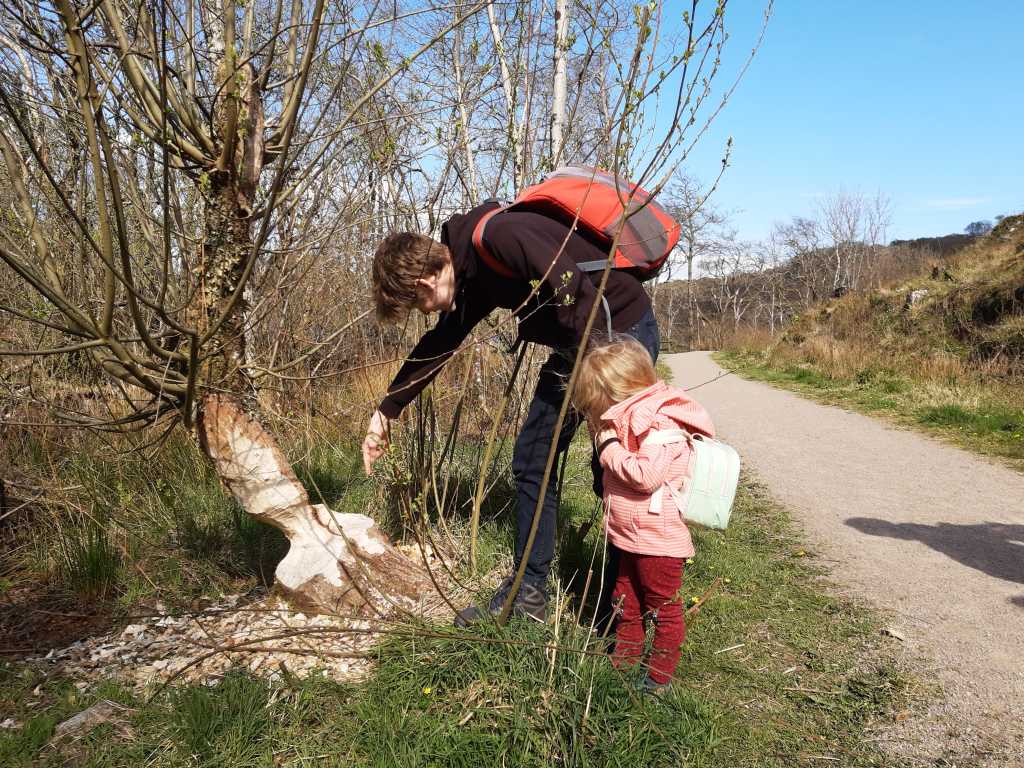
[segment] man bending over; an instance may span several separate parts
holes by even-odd
[[[515,444],[512,467],[517,491],[515,565],[520,565],[534,514],[557,418],[583,330],[597,294],[596,286],[600,273],[584,273],[576,264],[607,259],[606,247],[554,219],[534,212],[513,209],[496,214],[486,225],[484,241],[491,255],[515,277],[502,275],[478,256],[471,239],[475,225],[496,204],[489,202],[451,218],[443,225],[440,241],[409,232],[389,235],[378,247],[373,262],[373,293],[379,319],[399,323],[415,308],[426,314],[439,313],[437,324],[422,336],[390,385],[386,396],[372,417],[362,449],[366,473],[387,448],[390,422],[429,384],[477,324],[496,308],[515,309],[520,340],[548,346],[552,351],[540,371],[537,387]],[[660,337],[648,295],[636,277],[613,269],[604,292],[608,308],[599,308],[597,328],[604,328],[606,310],[613,330],[635,337],[656,360]],[[555,482],[548,483],[539,524],[521,586],[513,601],[513,613],[545,621],[547,608],[547,580],[554,553],[558,498]],[[571,411],[557,439],[559,453],[567,450],[581,418]],[[514,581],[511,575],[501,582],[487,609],[498,615]],[[455,623],[461,627],[485,617],[484,611],[470,606],[459,613]],[[605,571],[614,581],[617,553],[610,549]],[[601,466],[592,460],[595,493],[601,495]]]

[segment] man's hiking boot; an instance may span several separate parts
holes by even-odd
[[[511,616],[523,616],[542,623],[546,622],[547,614],[547,596],[544,590],[524,580],[513,602]],[[454,621],[455,626],[464,628],[483,620],[489,615],[496,619],[500,614],[511,588],[515,576],[511,576],[504,579],[489,602],[486,610],[474,605],[464,609],[457,614]]]

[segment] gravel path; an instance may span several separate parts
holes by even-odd
[[[813,402],[769,386],[725,374],[706,351],[664,356],[679,386],[683,386],[711,412],[721,437],[736,447],[744,461],[803,526],[816,552],[832,563],[836,580],[890,612],[909,649],[920,649],[936,667],[945,695],[921,715],[894,727],[895,752],[917,764],[1024,766],[1024,475],[916,433],[893,428],[871,418]]]

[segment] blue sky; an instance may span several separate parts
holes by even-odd
[[[778,0],[761,48],[725,110],[686,164],[690,173],[705,181],[716,175],[727,136],[734,137],[732,162],[714,198],[719,207],[733,212],[732,221],[742,239],[762,239],[774,222],[813,213],[815,199],[841,189],[869,194],[880,191],[892,199],[891,239],[960,232],[969,221],[1024,211],[1024,101],[1022,97],[1024,4],[1021,0],[967,3],[944,0]],[[757,0],[730,0],[727,15],[730,33],[724,68],[734,67],[756,40],[764,4]],[[677,2],[668,1],[665,8],[674,10]]]

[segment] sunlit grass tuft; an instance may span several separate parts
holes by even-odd
[[[59,535],[57,554],[57,569],[59,578],[65,587],[87,601],[101,601],[113,594],[119,582],[123,566],[123,555],[113,542],[109,533],[96,522],[88,522],[81,526],[71,526],[62,528]]]

